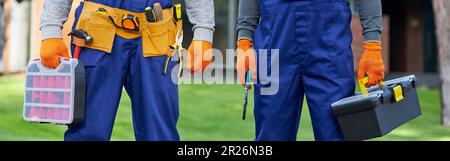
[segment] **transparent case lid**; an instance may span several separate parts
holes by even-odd
[[[23,116],[25,120],[33,122],[64,124],[69,124],[73,121],[74,105],[74,95],[75,89],[74,80],[75,74],[74,70],[79,61],[75,59],[61,59],[61,64],[55,69],[48,68],[42,65],[40,60],[34,60],[30,61],[27,69],[25,87]]]

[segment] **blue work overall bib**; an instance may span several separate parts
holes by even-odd
[[[81,50],[79,59],[84,63],[86,72],[86,114],[85,119],[81,124],[71,125],[65,133],[64,140],[110,140],[115,118],[122,92],[124,86],[131,99],[134,130],[136,140],[164,141],[168,140],[170,141],[179,140],[179,136],[176,128],[177,119],[179,114],[178,89],[177,85],[172,82],[170,74],[164,76],[162,73],[165,56],[155,57],[143,57],[141,38],[127,39],[116,35],[111,53],[85,48]],[[172,6],[172,2],[168,0],[90,0],[90,1],[111,7],[136,12],[144,12],[145,7],[150,6],[155,2],[160,2],[163,8],[167,8]],[[76,11],[75,25],[76,24],[83,8],[81,4]],[[169,64],[169,72],[177,63],[172,61]],[[72,46],[72,54],[74,50],[74,46]]]
[[[351,12],[347,0],[260,0],[261,16],[261,21],[254,35],[254,46],[256,50],[263,49],[269,49],[269,59],[271,59],[270,49],[279,49],[279,91],[274,95],[263,95],[260,89],[269,87],[271,83],[262,83],[259,77],[255,90],[255,104],[256,140],[296,140],[304,94],[307,101],[312,121],[315,139],[321,141],[343,140],[343,136],[336,119],[332,112],[331,104],[342,98],[353,95],[355,86],[354,77],[353,56],[351,47],[352,33],[350,28]],[[260,66],[258,61],[258,71],[265,67]]]

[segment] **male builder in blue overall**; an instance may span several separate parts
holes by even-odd
[[[178,100],[178,86],[171,78],[171,74],[164,75],[163,72],[166,64],[170,73],[179,61],[171,61],[166,63],[167,58],[175,55],[169,46],[173,45],[180,34],[181,26],[181,20],[175,18],[172,0],[84,0],[76,10],[73,28],[85,30],[93,39],[92,44],[86,44],[81,51],[79,59],[84,62],[86,73],[86,113],[85,120],[79,124],[70,125],[65,133],[64,140],[110,140],[116,114],[123,86],[131,98],[134,129],[136,140],[163,141],[175,141],[180,139],[176,128],[179,107]],[[73,0],[45,0],[40,27],[42,34],[41,59],[43,64],[53,69],[59,65],[59,57],[69,57],[67,49],[62,40],[61,29],[68,16]],[[212,45],[214,26],[214,9],[212,0],[185,0],[189,21],[193,24],[194,37],[189,48],[188,67],[191,72],[198,70],[210,62],[206,58],[199,62],[194,57],[207,57],[208,52]],[[147,9],[152,9],[148,17],[145,13]]]
[[[352,15],[347,0],[241,0],[239,8],[238,29],[238,54],[237,69],[240,82],[244,82],[246,70],[251,72],[253,81],[257,81],[255,87],[255,106],[256,140],[296,140],[303,98],[305,94],[312,121],[315,139],[319,141],[343,140],[343,136],[336,119],[331,110],[331,104],[340,99],[353,95],[355,86],[352,48],[351,50],[352,36],[350,25]],[[364,50],[358,68],[358,81],[367,75],[369,80],[366,86],[376,85],[384,79],[384,66],[381,54],[380,34],[382,33],[381,20],[381,0],[355,0],[356,9],[359,13],[365,41]],[[267,67],[258,66],[259,61],[271,61],[269,60],[256,60],[255,56],[259,49],[268,49],[270,54],[270,49],[279,49],[279,92],[274,95],[264,95],[260,89],[270,85],[271,83],[261,84],[261,80],[257,76],[257,71]]]

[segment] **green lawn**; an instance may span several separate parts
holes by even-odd
[[[240,85],[182,85],[179,87],[180,93],[180,117],[178,125],[180,135],[182,140],[252,140],[254,136],[254,125],[252,112],[248,113],[248,120],[244,121],[241,120],[242,105],[242,89]],[[23,78],[19,76],[13,77],[0,77],[0,140],[63,140],[63,134],[66,127],[50,124],[37,124],[26,122],[22,119],[23,89]],[[375,140],[450,140],[450,128],[446,128],[440,125],[440,96],[437,90],[419,89],[419,95],[423,112],[422,116],[405,125],[386,136]],[[119,109],[113,133],[112,140],[134,140],[131,115],[130,101],[125,92],[124,94]],[[303,108],[302,118],[299,136],[299,140],[313,140],[312,130],[309,116],[307,108]],[[250,96],[249,107],[253,107],[251,98]]]

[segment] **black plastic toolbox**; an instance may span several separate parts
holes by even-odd
[[[408,76],[384,82],[384,86],[382,87],[377,86],[369,88],[367,97],[358,92],[355,96],[342,99],[332,104],[332,109],[337,119],[346,140],[354,141],[370,139],[383,136],[402,125],[421,115],[421,110],[416,89],[417,80],[414,75]]]

